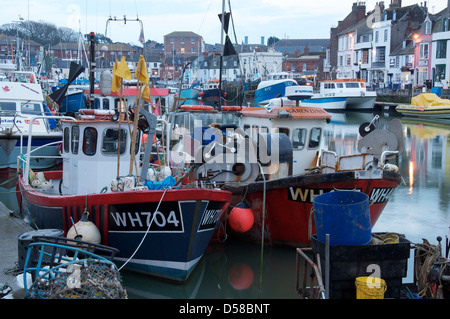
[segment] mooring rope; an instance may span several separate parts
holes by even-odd
[[[155,215],[155,213],[154,213],[151,220],[150,221],[147,229],[141,241],[134,252],[133,253],[128,259],[119,269],[119,271],[131,260],[140,248],[146,237],[149,232],[151,226],[153,222]],[[160,200],[155,211],[156,212],[157,212],[164,197],[166,193],[166,191],[170,188],[165,188],[163,195],[162,195]]]

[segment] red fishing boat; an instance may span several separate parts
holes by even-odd
[[[17,197],[21,214],[31,225],[39,229],[62,229],[67,236],[73,226],[87,218],[99,229],[95,237],[102,244],[119,249],[114,262],[128,269],[179,282],[186,280],[200,260],[211,239],[217,224],[231,200],[231,192],[204,185],[185,187],[178,185],[170,170],[164,169],[162,161],[158,167],[149,167],[156,122],[155,116],[141,109],[138,121],[127,121],[109,110],[81,110],[77,119],[67,117],[61,120],[63,133],[62,154],[62,171],[33,172],[29,168],[29,150],[25,156],[23,169],[18,176]],[[141,153],[142,133],[148,134],[145,152]],[[142,124],[141,130],[133,129]]]
[[[224,134],[224,147],[216,146],[214,155],[193,173],[197,179],[224,183],[223,188],[233,192],[232,207],[241,202],[247,203],[253,213],[254,221],[249,230],[235,234],[250,240],[260,242],[263,235],[266,243],[292,245],[296,247],[310,245],[310,233],[315,234],[314,223],[311,218],[312,201],[314,197],[326,192],[344,190],[354,190],[363,192],[369,195],[371,227],[373,227],[387,204],[390,197],[401,181],[397,167],[389,162],[403,150],[403,139],[401,122],[394,119],[385,130],[374,127],[376,121],[361,124],[360,131],[363,136],[359,141],[357,154],[342,156],[321,148],[323,128],[332,116],[321,108],[291,106],[274,108],[254,107],[244,108],[240,113],[239,129]],[[250,155],[239,158],[239,144]],[[230,129],[229,125],[217,125],[216,128],[226,131]],[[230,152],[237,156],[234,163],[230,163]]]

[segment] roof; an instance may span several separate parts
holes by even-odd
[[[201,39],[201,36],[191,31],[175,31],[163,36],[166,37],[187,37],[185,38],[192,37],[200,37]]]
[[[331,115],[322,108],[314,107],[276,107],[269,111],[264,107],[248,107],[244,108],[239,112],[244,116],[266,118],[279,118],[281,112],[284,113],[286,112],[295,119],[322,119],[331,118]]]

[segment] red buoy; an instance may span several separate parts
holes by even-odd
[[[242,233],[246,232],[252,228],[254,221],[254,216],[252,211],[248,204],[244,201],[242,201],[232,209],[228,217],[228,221],[232,229],[237,232]]]
[[[228,274],[228,279],[233,288],[237,290],[244,290],[249,288],[253,282],[254,278],[254,275],[251,267],[244,263],[238,263],[233,265],[230,270]]]

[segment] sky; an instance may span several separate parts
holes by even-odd
[[[221,42],[221,24],[217,15],[222,12],[222,0],[60,0],[0,0],[2,11],[0,24],[10,23],[19,19],[48,22],[60,27],[67,27],[83,33],[95,32],[105,34],[115,42],[138,43],[140,32],[140,24],[137,19],[142,21],[145,39],[163,43],[164,36],[174,31],[191,31],[201,35],[206,43],[214,44]],[[263,36],[266,44],[268,38],[272,36],[282,39],[329,39],[330,28],[334,27],[350,13],[353,3],[361,0],[225,0],[225,11],[230,11],[230,4],[233,20],[228,33],[233,43],[242,43],[247,35],[250,44],[259,44]],[[430,13],[437,13],[447,7],[447,0],[427,0],[427,4]],[[366,11],[372,11],[379,0],[366,0]],[[402,0],[403,7],[418,3],[424,0]],[[387,7],[391,0],[384,0]],[[107,22],[109,18],[120,20]],[[125,15],[127,22],[123,21]]]

